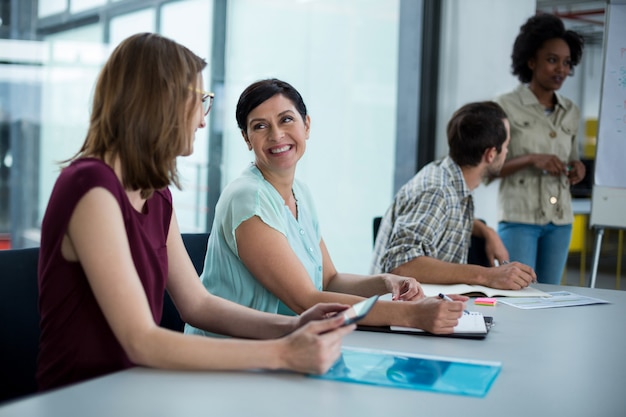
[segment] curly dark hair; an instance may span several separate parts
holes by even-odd
[[[562,21],[556,16],[549,14],[539,14],[529,18],[520,28],[520,31],[514,43],[513,50],[511,57],[512,61],[512,74],[517,76],[521,83],[527,83],[531,81],[532,77],[532,72],[527,63],[543,45],[546,41],[557,38],[563,39],[568,44],[570,51],[571,67],[571,71],[570,75],[573,75],[573,69],[581,60],[584,44],[584,38],[576,32],[571,30],[566,30]]]

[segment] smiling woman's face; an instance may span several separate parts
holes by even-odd
[[[305,152],[310,126],[310,117],[303,118],[290,100],[281,94],[277,94],[262,103],[251,111],[247,117],[246,132],[244,136],[249,148],[254,151],[257,166],[263,173],[270,172],[277,173],[295,170],[296,164]]]

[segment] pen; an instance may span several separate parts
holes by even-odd
[[[446,295],[442,293],[439,293],[438,297],[446,301],[455,301],[451,299],[451,298]],[[469,311],[465,309],[464,312],[466,314],[470,314],[470,312]]]

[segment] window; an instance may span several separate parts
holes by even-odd
[[[180,174],[182,190],[172,187],[172,192],[180,228],[184,232],[203,232],[211,228],[207,224],[207,202],[209,147],[208,133],[210,129],[208,123],[211,119],[212,114],[206,118],[207,126],[196,131],[193,155],[178,158],[177,165]],[[199,56],[205,58],[209,64],[203,73],[205,90],[214,91],[214,86],[210,85],[211,64],[210,60],[212,40],[212,3],[204,0],[191,0],[187,1],[169,3],[163,6],[161,13],[161,24],[160,33],[179,42],[187,47]],[[218,95],[216,101],[224,99]]]
[[[58,171],[57,162],[71,157],[80,147],[87,129],[93,89],[98,72],[113,47],[130,34],[143,31],[155,31],[179,41],[209,61],[204,77],[205,88],[216,92],[216,100],[208,128],[197,130],[194,155],[178,160],[184,188],[182,192],[172,189],[182,232],[209,230],[207,196],[209,169],[217,169],[221,176],[220,188],[235,178],[253,160],[236,126],[234,114],[237,98],[247,85],[261,78],[276,77],[291,83],[302,93],[312,119],[312,130],[307,150],[296,175],[309,186],[315,198],[324,238],[338,269],[354,272],[368,272],[372,243],[371,226],[373,217],[381,215],[391,200],[394,168],[399,10],[399,0],[348,0],[344,1],[242,0],[226,2],[227,10],[218,10],[225,20],[226,33],[221,32],[216,40],[223,43],[223,66],[218,54],[219,69],[210,62],[214,54],[213,0],[122,2],[86,0],[72,5],[71,12],[81,9],[80,18],[99,22],[46,36],[44,45],[50,56],[41,70],[41,129],[37,220],[28,228],[37,229]],[[40,3],[39,16],[68,11],[68,2]],[[223,156],[215,160],[209,140],[214,131],[222,136]],[[109,43],[105,44],[104,34],[108,34]]]
[[[247,85],[261,78],[274,77],[287,81],[301,92],[311,117],[311,132],[305,155],[299,164],[296,176],[308,185],[314,197],[324,240],[338,270],[362,273],[368,272],[371,257],[373,217],[382,215],[391,201],[394,169],[399,1],[337,1],[239,0],[229,3],[227,33],[225,98],[224,139],[224,184],[233,180],[253,158],[236,127],[234,112],[238,96]]]

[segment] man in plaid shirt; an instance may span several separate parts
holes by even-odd
[[[412,277],[423,283],[444,284],[466,283],[504,289],[522,289],[537,279],[535,273],[529,266],[516,262],[509,262],[509,255],[496,231],[474,217],[472,192],[484,179],[498,175],[506,158],[510,136],[510,127],[505,113],[497,103],[487,101],[467,104],[455,112],[447,126],[449,155],[424,167],[398,191],[392,204],[383,217],[375,243],[371,273],[387,272]],[[466,264],[471,235],[485,239],[486,256],[493,267]]]

